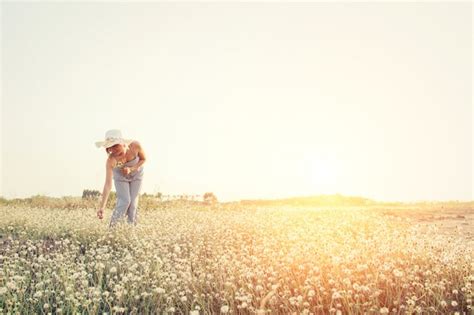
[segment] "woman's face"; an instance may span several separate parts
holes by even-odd
[[[124,152],[124,148],[123,144],[117,144],[113,146],[108,148],[107,151],[114,156],[119,156],[123,154]]]

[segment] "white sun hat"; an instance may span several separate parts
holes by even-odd
[[[130,139],[124,139],[120,130],[116,129],[111,129],[113,130],[108,130],[105,134],[105,141],[101,141],[95,142],[95,143],[98,148],[103,147],[108,148],[114,145],[119,144],[129,144],[134,141]]]

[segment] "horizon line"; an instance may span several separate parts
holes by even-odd
[[[463,203],[469,203],[474,202],[474,199],[427,199],[405,200],[386,200],[372,198],[360,195],[347,195],[339,193],[332,194],[325,194],[303,195],[299,195],[283,197],[265,197],[253,198],[219,199],[218,197],[219,202],[228,202],[251,201],[274,201],[294,199],[329,197],[358,198],[367,200],[368,201],[376,203],[405,203],[409,204],[418,203],[448,203],[452,202]],[[58,199],[70,197],[75,198],[82,198],[82,195],[70,195],[54,196],[46,194],[37,194],[26,197],[18,197],[8,198],[0,194],[0,199],[11,200],[20,199],[20,200],[38,197],[45,197]],[[204,194],[162,194],[162,196],[172,196],[176,197],[183,196],[197,196],[202,198]],[[144,192],[139,195],[144,195],[153,196],[158,193],[152,193]]]

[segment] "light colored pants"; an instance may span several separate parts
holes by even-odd
[[[120,176],[122,177],[116,176],[119,178],[114,178],[114,183],[116,191],[116,197],[117,199],[115,208],[112,215],[109,227],[114,227],[126,214],[127,218],[127,222],[130,224],[137,225],[137,210],[140,190],[142,185],[142,181],[143,169],[138,172],[130,177]]]

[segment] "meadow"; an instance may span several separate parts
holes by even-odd
[[[110,231],[107,226],[111,213],[110,206],[103,221],[98,220],[93,205],[4,203],[0,207],[0,276],[0,314],[305,314],[473,314],[474,256],[473,211],[472,204],[450,207],[432,205],[416,208],[405,206],[352,206],[264,205],[238,202],[211,206],[196,202],[183,202],[155,204],[139,210],[138,225],[134,228],[123,223]]]

